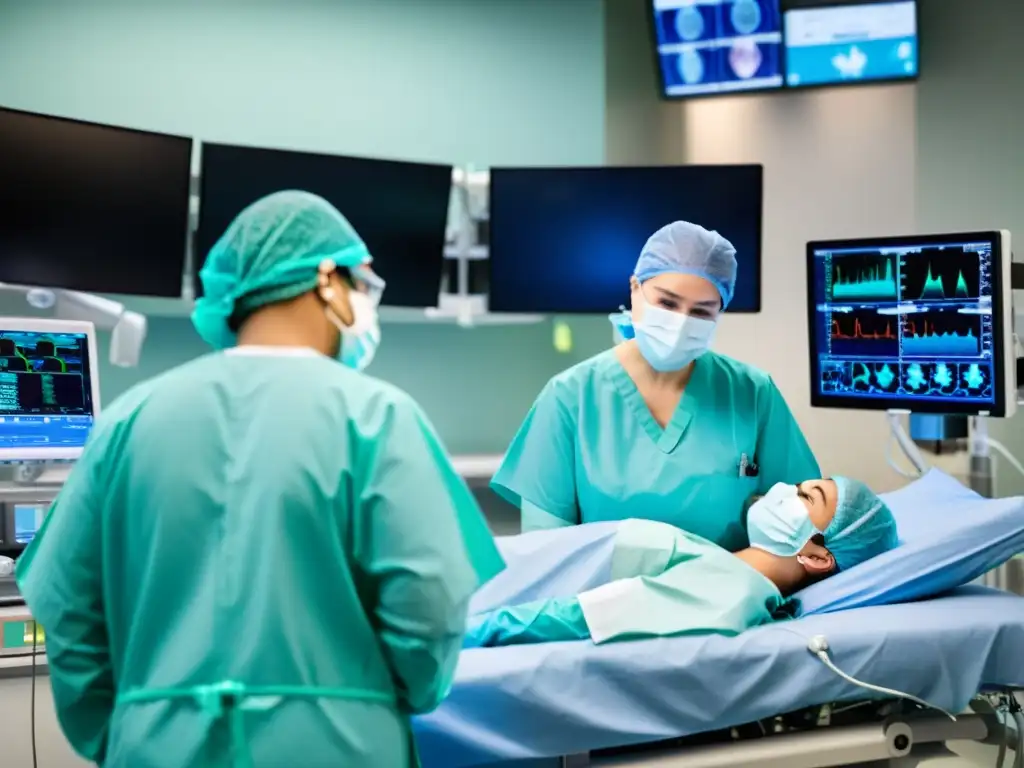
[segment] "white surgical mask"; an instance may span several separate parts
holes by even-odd
[[[664,373],[680,370],[707,352],[710,347],[716,326],[715,321],[671,311],[652,305],[645,300],[641,320],[634,325],[636,341],[641,354],[654,370]]]
[[[810,519],[806,506],[799,496],[796,486],[777,482],[767,494],[752,505],[748,511],[747,530],[751,546],[781,557],[790,557],[798,554],[813,537],[819,533]]]
[[[377,311],[374,300],[366,294],[359,291],[351,290],[348,295],[353,317],[353,324],[347,327],[329,306],[325,307],[326,316],[340,331],[342,338],[337,359],[340,363],[357,370],[364,370],[373,359],[380,342],[381,335]]]

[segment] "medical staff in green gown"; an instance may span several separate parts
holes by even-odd
[[[590,522],[634,518],[666,522],[734,551],[748,543],[742,515],[747,500],[780,482],[793,484],[821,476],[817,462],[776,385],[766,373],[710,350],[717,322],[732,297],[737,276],[736,252],[722,235],[679,220],[657,231],[644,246],[631,279],[631,312],[611,316],[626,341],[554,377],[537,398],[491,483],[494,490],[521,509],[524,531]]]
[[[192,317],[200,336],[222,351],[190,362],[127,392],[100,417],[85,451],[17,569],[18,584],[34,616],[44,627],[53,694],[61,727],[77,753],[108,768],[402,766],[416,764],[408,716],[435,708],[451,688],[471,594],[504,567],[474,499],[454,470],[424,414],[405,393],[361,373],[380,340],[375,308],[384,284],[370,268],[370,254],[347,220],[325,201],[307,193],[281,192],[258,201],[242,212],[210,253],[201,274],[205,290]]]

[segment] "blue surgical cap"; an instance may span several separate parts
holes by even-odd
[[[234,346],[237,338],[230,322],[233,317],[249,313],[265,305],[294,298],[314,289],[317,285],[319,264],[325,259],[332,259],[338,267],[355,267],[372,261],[367,247],[346,218],[326,200],[307,192],[282,190],[256,201],[238,215],[210,252],[200,273],[205,295],[196,302],[192,318],[199,335],[214,348],[221,349]]]
[[[898,535],[896,521],[889,507],[869,488],[862,482],[843,477],[832,477],[838,489],[837,507],[833,520],[824,533],[825,545],[833,555],[840,570],[846,570],[898,546]]]
[[[733,296],[737,273],[736,249],[729,241],[718,233],[685,221],[677,221],[663,227],[650,236],[643,248],[635,269],[634,274],[641,283],[660,274],[671,273],[694,274],[707,280],[715,286],[721,296],[723,309],[729,304]]]

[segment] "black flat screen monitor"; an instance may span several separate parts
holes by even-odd
[[[629,280],[645,242],[656,230],[676,220],[690,221],[723,234],[737,249],[738,279],[729,312],[752,313],[761,311],[761,249],[763,168],[758,165],[708,166],[558,168],[493,168],[490,173],[490,311],[528,313],[605,313],[629,304]]]
[[[387,283],[382,302],[390,306],[434,308],[439,299],[447,219],[451,190],[452,166],[373,159],[204,143],[202,147],[202,174],[199,229],[196,236],[195,265],[200,268],[210,250],[238,214],[250,204],[270,194],[285,190],[304,190],[325,198],[344,214],[365,241],[372,256],[374,269]],[[197,274],[196,290],[201,296],[202,286]]]
[[[1009,271],[1011,258],[1008,233],[997,231],[889,238],[815,242],[807,245],[809,342],[812,406],[848,409],[901,410],[924,413],[1008,415],[1015,409],[1016,395]]]
[[[914,79],[918,77],[918,50],[917,3],[913,0],[901,0],[885,2],[863,2],[788,9],[784,15],[786,82],[789,88],[825,86]]]
[[[0,282],[80,291],[180,297],[187,239],[192,139],[88,123],[0,108]]]
[[[779,0],[650,0],[658,64],[664,97],[681,98],[719,94],[774,90],[783,87],[783,49]]]

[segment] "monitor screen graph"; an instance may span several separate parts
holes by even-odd
[[[781,16],[778,0],[652,0],[654,29],[664,94],[669,98],[776,89],[783,86]]]
[[[0,457],[8,459],[74,458],[84,445],[92,428],[96,411],[95,394],[90,361],[90,339],[88,333],[49,332],[22,330],[0,330]]]
[[[914,0],[899,2],[873,2],[786,10],[784,17],[786,86],[802,87],[916,78],[918,74],[917,8]]]
[[[910,410],[949,413],[998,413],[1005,405],[1006,332],[1002,245],[998,232],[972,236],[926,237],[871,241],[846,241],[808,244],[810,345],[812,381],[812,404],[821,406]]]

